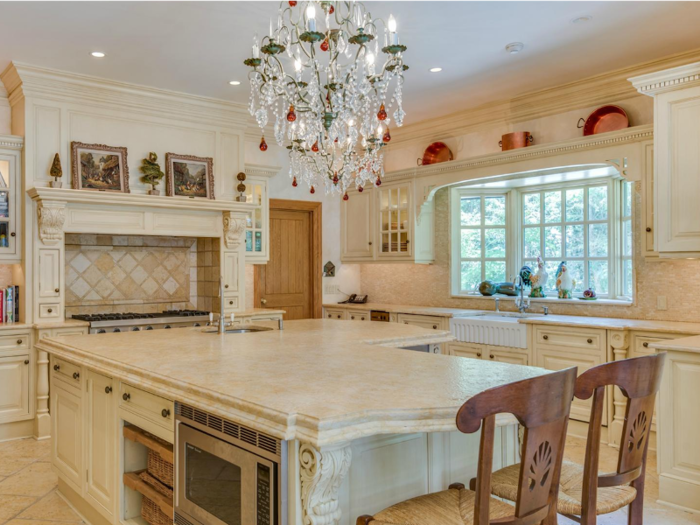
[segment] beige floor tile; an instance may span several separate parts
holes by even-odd
[[[57,483],[57,476],[52,472],[50,463],[36,462],[26,467],[13,475],[8,477],[0,483],[0,494],[33,496],[38,497],[45,495],[56,487]]]
[[[22,496],[4,495],[0,495],[0,522],[12,519],[35,502],[37,498]]]
[[[37,441],[32,438],[25,439],[0,443],[0,476],[6,477],[17,472],[33,462],[44,457],[50,457],[50,441]]]
[[[59,522],[44,520],[30,520],[20,519],[16,518],[7,522],[7,523],[3,525],[57,525],[57,523],[61,523],[68,524],[66,523],[78,524],[85,523],[81,521],[69,522]]]
[[[25,510],[17,517],[21,519],[41,520],[45,520],[65,522],[70,522],[81,521],[81,519],[65,501],[60,497],[56,491],[52,492]]]

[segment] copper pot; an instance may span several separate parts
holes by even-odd
[[[422,158],[417,159],[417,165],[425,165],[444,162],[453,160],[454,158],[452,153],[448,146],[442,142],[435,142],[427,147]]]
[[[629,126],[629,119],[624,109],[618,106],[608,105],[599,108],[592,112],[587,119],[580,118],[577,125],[578,128],[583,128],[583,135],[588,136],[596,134],[625,129]]]
[[[525,131],[526,132],[515,132],[503,135],[502,140],[498,142],[503,151],[525,147],[526,147],[533,142],[533,136],[529,132]]]

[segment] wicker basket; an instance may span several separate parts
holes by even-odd
[[[147,469],[148,473],[162,483],[171,488],[173,487],[173,464],[163,459],[159,453],[151,449],[148,449]]]
[[[142,499],[141,516],[151,525],[173,525],[173,516],[168,516],[162,512],[159,506],[153,501],[144,495]]]

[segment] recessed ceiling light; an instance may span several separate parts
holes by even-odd
[[[90,53],[92,57],[99,58],[103,58],[106,56],[104,52],[96,51],[94,51]]]
[[[431,68],[430,71],[431,72],[435,73],[443,71],[441,67],[433,67],[435,68]]]
[[[509,44],[505,46],[505,50],[509,53],[512,54],[516,54],[520,52],[523,48],[524,44],[519,42],[515,42]]]
[[[579,24],[588,22],[592,19],[592,15],[585,15],[573,19],[572,18],[571,23],[575,24]]]
[[[242,82],[233,80],[228,83],[233,86],[237,86],[241,84],[241,83]]]

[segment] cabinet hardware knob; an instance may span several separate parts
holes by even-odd
[[[106,386],[105,388],[105,392],[106,394],[110,394],[112,391],[112,387],[110,386]]]
[[[55,372],[60,370],[60,365],[56,364],[55,364],[53,368]]]
[[[646,227],[646,232],[651,232],[652,230],[652,228],[650,227]]]
[[[367,244],[371,246],[372,244],[371,240],[370,242]]]
[[[489,357],[490,359],[494,359],[495,356],[492,354],[490,354]]]
[[[481,352],[479,352],[475,355],[477,355],[477,357],[481,357],[482,356]]]
[[[24,342],[23,341],[22,339],[18,339],[17,342],[18,345],[20,345]]]
[[[15,231],[14,233],[13,231],[10,235],[12,236],[10,237],[15,237],[16,235]]]
[[[351,320],[354,320],[356,318],[353,316],[351,316]]]
[[[261,303],[261,304],[265,305],[267,302],[267,300],[263,298],[262,297],[260,301]]]
[[[328,318],[332,318],[332,314],[328,314]]]
[[[72,379],[78,380],[80,376],[81,375],[77,372],[74,372],[72,376],[74,378]]]
[[[339,313],[337,316],[338,319],[341,319],[341,315]]]
[[[24,364],[27,365],[29,364],[29,360],[27,358],[25,361],[24,359]]]
[[[168,409],[163,409],[161,413],[162,417],[165,418],[169,417],[170,415],[170,410]]]
[[[433,329],[437,329],[437,325],[433,325]]]
[[[593,343],[593,339],[589,338],[588,337],[587,342],[588,344],[592,344]]]
[[[53,309],[52,308],[48,308],[47,311],[48,313],[52,313]]]
[[[361,317],[361,320],[364,321],[365,319],[365,317]]]
[[[130,399],[130,393],[124,393],[122,397],[123,400],[125,401],[129,401]]]
[[[544,336],[543,334],[543,339],[546,340],[550,339],[549,338],[549,336],[545,334]]]
[[[643,347],[648,348],[649,344],[648,342],[644,342],[643,345]]]
[[[229,285],[227,284],[223,287],[227,289],[229,288]]]
[[[59,288],[55,288],[55,293],[59,293],[60,291],[60,289]]]

